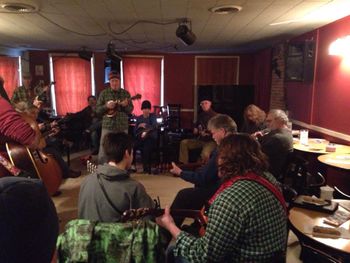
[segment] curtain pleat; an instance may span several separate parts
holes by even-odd
[[[0,56],[0,76],[2,76],[5,82],[4,87],[6,91],[9,98],[11,98],[16,87],[19,86],[19,71],[18,73],[19,64],[18,57],[10,57]]]
[[[254,80],[255,90],[255,103],[264,110],[268,111],[270,106],[270,102],[271,80],[271,67],[272,53],[272,49],[266,49],[259,52],[255,55]]]
[[[239,57],[224,57],[220,58],[216,57],[210,57],[206,58],[198,57],[197,60],[197,85],[233,85],[238,84],[239,64]]]
[[[56,103],[57,115],[65,115],[68,113],[73,113],[81,110],[87,106],[87,98],[91,93],[91,65],[89,61],[84,60],[77,57],[53,57],[53,62],[54,80],[56,81],[55,88]]]

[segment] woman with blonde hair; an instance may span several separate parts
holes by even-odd
[[[261,130],[265,129],[266,127],[264,122],[266,117],[266,113],[261,109],[257,106],[253,104],[250,104],[245,108],[244,113],[244,122],[241,128],[240,132],[251,134]]]

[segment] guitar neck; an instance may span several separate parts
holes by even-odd
[[[6,167],[6,170],[12,174],[12,175],[17,176],[21,173],[21,170],[14,166],[4,155],[0,153],[0,165],[2,165],[5,169]]]
[[[141,209],[126,210],[122,216],[122,222],[126,222],[127,221],[141,218],[149,215],[157,217],[163,215],[165,210],[164,209],[148,208],[139,208]],[[198,210],[178,209],[172,209],[170,212],[171,215],[175,217],[177,216],[180,217],[185,217],[197,219],[201,224],[201,225],[205,226],[207,222],[205,215],[203,215],[202,211]]]

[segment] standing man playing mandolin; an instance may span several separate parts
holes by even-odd
[[[97,103],[96,108],[96,113],[99,115],[103,115],[102,124],[102,129],[101,136],[100,147],[98,155],[98,163],[103,164],[106,160],[106,156],[103,149],[102,144],[103,139],[106,134],[111,132],[115,133],[120,132],[128,133],[128,115],[132,113],[133,109],[133,105],[131,100],[129,92],[124,89],[121,89],[120,84],[120,73],[112,71],[109,76],[110,85],[100,93]]]

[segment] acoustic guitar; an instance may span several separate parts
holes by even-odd
[[[52,195],[57,191],[61,183],[62,179],[62,171],[59,165],[54,157],[50,154],[46,154],[39,150],[32,150],[27,147],[17,143],[13,142],[7,142],[6,145],[7,154],[10,160],[12,165],[28,173],[30,177],[37,178],[41,179],[46,187],[49,194]],[[37,134],[41,135],[37,122],[33,119],[33,115],[26,112],[21,112],[20,114],[22,117],[31,127]],[[39,145],[45,146],[45,139],[41,136]]]
[[[192,218],[196,220],[199,224],[200,226],[199,235],[202,236],[205,234],[205,229],[207,225],[208,221],[208,219],[206,215],[205,214],[205,210],[204,208],[200,210],[177,209],[174,209],[170,211],[171,216],[176,216]],[[123,213],[121,218],[121,222],[125,222],[135,220],[137,220],[149,215],[157,217],[163,215],[164,213],[164,209],[156,208],[140,208],[138,209],[133,209],[127,210]]]
[[[121,103],[123,100],[116,100],[115,103],[117,104],[115,108],[111,109],[108,110],[106,116],[109,117],[114,117],[116,115],[117,111],[120,111],[120,107]],[[136,95],[131,97],[127,99],[128,101],[129,102],[134,100],[138,100],[142,98],[141,94],[136,94]]]
[[[62,170],[57,162],[51,154],[46,154],[39,150],[32,150],[22,145],[15,143],[6,143],[7,153],[9,157],[12,164],[22,170],[27,172],[32,178],[37,178],[41,179],[46,187],[49,194],[52,195],[58,190],[61,184],[62,178]]]

